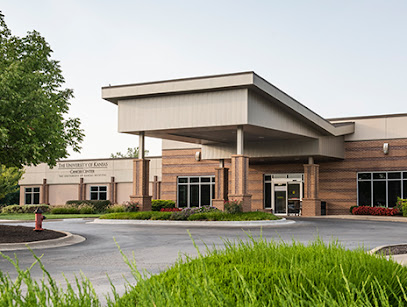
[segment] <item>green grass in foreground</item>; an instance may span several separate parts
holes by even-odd
[[[193,221],[199,220],[214,221],[239,221],[262,220],[276,220],[281,219],[272,214],[264,212],[250,212],[231,214],[226,213],[222,212],[207,212],[205,213],[197,213],[189,216],[186,220]],[[142,211],[144,212],[132,212],[112,213],[103,215],[99,218],[104,219],[125,219],[148,220],[171,220],[171,212]]]
[[[134,261],[130,261],[122,252],[124,260],[128,265],[137,283],[126,281],[126,294],[119,296],[112,285],[112,295],[107,297],[107,306],[303,306],[407,306],[407,268],[381,256],[371,256],[361,249],[354,251],[347,250],[337,243],[326,244],[318,239],[306,246],[297,242],[289,244],[249,238],[249,240],[236,242],[226,241],[223,249],[208,250],[205,256],[198,251],[198,256],[195,260],[188,257],[178,260],[174,266],[160,274],[149,277],[139,272]],[[82,275],[73,286],[67,282],[67,287],[60,287],[43,266],[39,257],[33,255],[44,273],[43,279],[38,281],[31,278],[30,271],[35,264],[24,270],[20,268],[17,260],[0,253],[2,257],[12,262],[19,276],[14,281],[0,270],[0,306],[102,306],[88,278]]]
[[[261,239],[235,243],[225,241],[225,250],[215,250],[208,252],[206,256],[199,255],[197,259],[180,260],[170,269],[149,279],[143,278],[133,264],[133,274],[139,282],[122,297],[115,302],[117,306],[153,306],[356,306],[407,306],[407,268],[381,257],[371,256],[362,250],[350,251],[335,243],[327,245],[319,239],[307,246],[296,242],[290,244],[271,242]]]
[[[100,214],[49,214],[45,213],[44,216],[48,219],[60,219],[79,218],[97,218],[102,215]],[[0,220],[35,220],[35,214],[31,213],[21,213],[17,214],[0,214]]]

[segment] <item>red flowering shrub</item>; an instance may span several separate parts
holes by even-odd
[[[357,206],[359,207],[354,207],[352,210],[352,214],[357,215],[369,215],[388,216],[392,216],[397,215],[401,212],[396,208],[373,207],[367,206]]]
[[[161,207],[160,212],[175,212],[182,211],[182,209],[180,208],[162,208]]]

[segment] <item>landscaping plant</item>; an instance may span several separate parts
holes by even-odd
[[[290,244],[251,238],[250,240],[237,242],[225,241],[224,249],[215,249],[207,252],[205,256],[198,251],[198,258],[184,257],[168,270],[148,278],[139,273],[134,262],[127,261],[130,265],[137,284],[129,288],[126,294],[115,301],[115,306],[286,306],[407,306],[407,268],[381,256],[371,256],[361,249],[353,251],[347,250],[336,242],[326,244],[319,239],[306,246],[295,241]]]
[[[224,211],[227,213],[232,213],[230,214],[238,213],[242,212],[242,203],[236,200],[232,200],[234,201],[225,201],[224,204]]]
[[[401,212],[396,208],[375,207],[365,206],[357,206],[352,209],[352,214],[357,215],[371,215],[388,216],[392,216],[397,215]]]
[[[82,274],[80,278],[75,277],[75,285],[71,285],[66,279],[67,284],[66,288],[57,285],[56,281],[52,277],[47,271],[41,262],[41,258],[37,256],[30,250],[36,260],[31,266],[26,269],[21,269],[17,257],[12,258],[0,252],[0,255],[14,266],[18,275],[14,282],[9,275],[0,271],[0,306],[59,306],[63,307],[80,306],[102,306],[90,281]],[[31,276],[31,269],[38,264],[43,272],[43,278],[38,281],[34,280]]]
[[[1,209],[1,213],[4,214],[24,213],[34,213],[34,211],[38,208],[39,208],[45,213],[50,211],[50,206],[43,204],[39,205],[12,205],[4,207]]]
[[[139,211],[139,204],[136,202],[131,201],[127,201],[123,203],[123,206],[125,210],[125,212],[135,212]]]
[[[84,205],[88,205],[94,208],[94,212],[102,213],[105,212],[107,208],[111,205],[111,202],[108,200],[70,200],[66,202],[66,205],[75,206],[80,207],[78,206]]]
[[[157,200],[153,200],[151,201],[152,205],[152,211],[160,211],[163,209],[175,208],[175,201],[171,200],[163,200],[159,199]]]
[[[112,284],[112,295],[106,295],[107,306],[310,306],[351,306],[355,307],[392,306],[407,306],[407,268],[381,255],[371,255],[360,249],[351,251],[346,249],[337,242],[326,244],[319,238],[307,245],[294,241],[290,243],[271,241],[261,238],[250,237],[246,240],[233,241],[225,240],[223,248],[207,249],[204,256],[193,242],[198,252],[198,257],[194,258],[184,255],[170,268],[157,275],[142,274],[137,268],[134,260],[130,261],[124,253],[120,250],[125,261],[129,266],[135,281],[126,281],[126,294],[119,295]],[[67,286],[63,287],[58,285],[42,264],[40,258],[33,254],[36,261],[28,269],[20,269],[18,259],[0,253],[2,257],[14,265],[17,272],[17,280],[12,280],[9,275],[0,271],[0,306],[101,306],[101,302],[97,296],[90,281],[82,274],[72,286],[66,279]],[[33,279],[30,272],[34,265],[39,265],[44,274],[42,279],[38,281]]]
[[[397,205],[396,206],[400,212],[401,212],[404,217],[407,217],[407,199],[402,199],[398,197],[397,201]]]
[[[115,205],[111,205],[106,208],[105,212],[108,213],[112,213],[125,212],[125,208],[124,205],[120,204],[113,204]]]

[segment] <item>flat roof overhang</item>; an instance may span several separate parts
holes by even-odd
[[[236,130],[238,126],[243,127],[246,149],[255,143],[272,144],[279,142],[293,142],[316,141],[322,138],[338,138],[343,142],[343,135],[354,133],[354,123],[349,123],[334,125],[306,107],[253,72],[243,72],[241,73],[153,82],[105,87],[102,88],[102,98],[118,105],[119,111],[119,131],[124,133],[137,134],[143,131],[146,136],[177,141],[200,144],[204,146],[209,151],[217,146],[224,147],[232,147],[236,142]],[[342,157],[343,153],[333,154],[335,158]]]

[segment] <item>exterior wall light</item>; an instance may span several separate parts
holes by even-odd
[[[196,161],[200,161],[201,159],[201,152],[199,151],[198,150],[195,154],[195,159]]]
[[[388,143],[384,143],[383,146],[383,152],[386,156],[389,152],[389,144]]]

